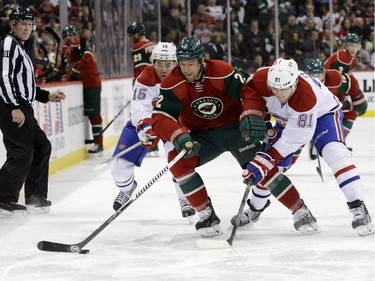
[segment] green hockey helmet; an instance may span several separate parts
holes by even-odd
[[[345,38],[343,42],[346,43],[354,43],[361,44],[361,39],[357,34],[353,33],[349,33],[346,38]]]
[[[323,73],[325,72],[325,68],[321,60],[319,59],[310,59],[307,64],[307,70],[308,74],[312,74]]]
[[[146,34],[146,30],[145,26],[141,23],[137,22],[134,22],[128,26],[127,31],[128,34],[135,34],[137,33],[141,35],[145,35]]]
[[[195,37],[184,37],[178,45],[176,51],[178,61],[187,61],[197,59],[200,63],[205,53],[205,49],[202,43],[199,38]]]
[[[68,25],[64,28],[62,32],[63,38],[64,39],[66,38],[68,34],[70,34],[77,35],[77,31],[75,26],[71,24],[69,25]]]
[[[316,78],[322,82],[324,82],[325,78],[325,69],[324,65],[320,59],[310,59],[307,64],[307,72],[311,77]]]

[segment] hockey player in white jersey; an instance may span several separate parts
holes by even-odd
[[[141,140],[143,144],[111,162],[111,173],[113,178],[120,191],[113,204],[114,210],[117,210],[129,200],[137,185],[134,171],[136,166],[140,167],[149,149],[158,145],[159,139],[152,131],[151,116],[153,108],[153,104],[158,99],[160,84],[161,82],[177,64],[176,49],[174,43],[163,42],[159,42],[153,50],[151,57],[152,66],[147,66],[137,78],[133,88],[133,95],[131,101],[131,120],[127,122],[124,128],[117,144],[113,155],[116,155]],[[173,180],[179,200],[181,208],[182,216],[187,218],[191,221],[190,217],[194,215],[195,211],[185,197],[175,180]],[[164,142],[165,153],[167,153],[175,147],[170,142]]]
[[[275,167],[288,161],[296,150],[313,139],[318,152],[332,170],[340,189],[346,198],[349,211],[353,214],[352,227],[361,235],[374,234],[374,228],[368,211],[363,201],[364,195],[362,183],[358,171],[351,158],[351,154],[345,145],[344,131],[342,122],[343,114],[340,101],[329,90],[325,85],[318,80],[298,71],[297,63],[293,60],[288,60],[280,58],[270,67],[259,69],[245,86],[245,90],[242,93],[244,111],[251,110],[252,114],[248,120],[248,125],[243,130],[243,135],[251,137],[255,134],[262,139],[266,134],[266,125],[263,118],[267,110],[275,118],[278,125],[284,129],[277,134],[278,138],[274,139],[266,152],[259,152],[247,166],[244,175],[245,180],[253,174],[257,182],[270,175]],[[248,215],[251,211],[251,207],[241,215],[241,220],[249,223]],[[279,189],[277,193],[283,193]],[[264,200],[265,206],[268,200]],[[274,194],[273,190],[269,191]]]

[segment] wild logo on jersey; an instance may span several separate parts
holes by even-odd
[[[198,116],[207,119],[212,119],[216,118],[222,113],[223,109],[223,104],[221,100],[214,97],[202,97],[192,102],[192,108],[194,113]]]

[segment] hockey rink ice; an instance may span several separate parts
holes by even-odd
[[[124,281],[199,281],[203,280],[212,281],[290,281],[294,280],[313,281],[353,281],[375,281],[374,235],[359,237],[351,227],[352,214],[348,211],[345,198],[339,189],[328,166],[321,160],[324,179],[323,183],[316,171],[317,161],[309,161],[306,148],[296,164],[286,173],[295,184],[306,204],[317,219],[321,232],[314,235],[304,236],[294,230],[292,214],[272,196],[270,205],[255,224],[238,229],[232,248],[227,249],[205,250],[197,248],[196,241],[201,238],[187,220],[182,218],[176,193],[169,172],[159,180],[84,248],[90,250],[89,254],[41,252],[37,247],[37,243],[42,240],[71,244],[81,242],[113,214],[112,204],[119,191],[112,180],[108,167],[100,171],[92,170],[112,155],[112,148],[105,150],[102,158],[89,159],[51,176],[49,198],[53,203],[50,214],[38,214],[19,217],[0,218],[0,281],[7,281]],[[226,153],[210,163],[197,169],[203,178],[217,214],[220,218],[224,234],[213,238],[219,240],[227,240],[232,232],[228,229],[231,217],[237,213],[245,188],[240,176],[242,171],[230,154]],[[374,145],[374,118],[358,118],[347,141],[348,146],[353,147],[353,160],[359,170],[364,184],[365,202],[374,222],[375,218]],[[167,164],[162,147],[159,158],[145,158],[142,168],[136,168],[136,179],[140,189]],[[23,194],[20,203],[24,203]]]

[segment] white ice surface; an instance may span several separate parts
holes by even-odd
[[[89,254],[59,253],[43,252],[36,249],[38,241],[45,240],[63,243],[78,243],[88,236],[113,214],[112,204],[117,192],[108,169],[97,172],[91,171],[94,167],[110,157],[111,149],[104,152],[103,158],[86,160],[78,165],[62,171],[50,177],[50,198],[53,202],[51,213],[47,215],[29,215],[22,217],[0,218],[0,281],[81,281],[85,280],[98,281],[125,280],[182,281],[187,280],[232,281],[283,281],[301,280],[374,281],[374,236],[359,237],[351,227],[352,214],[347,209],[345,198],[339,189],[328,167],[323,163],[324,183],[315,172],[317,162],[308,160],[306,148],[294,167],[287,173],[295,184],[305,202],[317,219],[322,233],[305,237],[293,230],[291,213],[275,199],[256,224],[239,230],[231,248],[220,250],[201,250],[194,243],[201,238],[195,231],[194,227],[181,217],[178,201],[169,172],[158,181],[85,247],[91,250]],[[206,185],[225,234],[214,238],[224,240],[230,237],[230,218],[237,212],[244,190],[241,178],[241,171],[230,154],[226,154],[198,169]],[[356,122],[348,141],[348,146],[353,147],[353,159],[359,170],[365,187],[365,202],[373,219],[375,218],[374,177],[374,118],[361,118]],[[159,158],[146,158],[141,168],[136,169],[136,178],[141,188],[167,164],[164,156]]]

